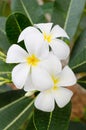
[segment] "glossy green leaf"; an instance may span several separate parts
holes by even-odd
[[[17,43],[18,37],[22,30],[31,25],[30,21],[28,19],[25,15],[18,13],[13,13],[15,14],[11,14],[8,18],[6,22],[6,30],[7,36],[11,44]]]
[[[86,124],[85,123],[77,122],[70,122],[69,129],[67,130],[86,130]]]
[[[54,9],[52,17],[52,21],[56,24],[56,23],[61,25],[66,31],[68,34],[70,38],[71,41],[74,36],[77,30],[79,22],[80,22],[81,15],[82,15],[86,0],[81,1],[83,0],[62,0],[58,1],[60,0],[55,0]]]
[[[70,67],[74,70],[72,71],[79,72],[86,72],[86,30],[84,30],[81,34],[79,38],[78,38],[72,51],[69,63]]]
[[[79,84],[86,89],[86,76],[83,77],[78,80],[78,82]]]
[[[6,18],[4,17],[0,17],[0,50],[3,50],[5,53],[7,51],[10,45],[10,43],[9,43],[7,38],[6,35],[5,28]]]
[[[71,110],[71,105],[69,102],[69,104],[64,107],[65,108],[60,108],[56,106],[55,110],[52,112],[51,113],[39,111],[40,110],[35,109],[34,116],[34,124],[36,129],[39,130],[67,130],[68,128],[69,121]]]
[[[11,90],[11,91],[0,93],[0,108],[3,107],[3,106],[8,104],[16,100],[24,95],[26,93],[22,90]],[[6,84],[5,86],[7,87]],[[4,86],[3,85],[3,87],[4,87]],[[1,87],[0,86],[0,88],[1,88]]]
[[[42,22],[40,21],[44,22],[45,20],[42,8],[39,6],[37,1],[35,0],[12,0],[11,7],[13,12],[16,11],[17,11],[26,15],[33,25],[33,23]]]
[[[33,100],[30,98],[22,97],[13,102],[0,109],[0,129],[8,130],[19,129],[26,119],[27,121],[28,116],[31,116],[32,112],[31,114],[33,107]]]

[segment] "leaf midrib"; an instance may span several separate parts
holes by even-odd
[[[13,119],[15,120],[11,120],[13,121],[9,123],[4,129],[5,130],[6,130],[12,126],[24,113],[30,108],[33,103],[33,100],[20,114],[15,118]]]
[[[15,15],[14,13],[13,17],[14,15],[14,19],[19,29],[20,34],[22,30],[19,24]]]
[[[70,68],[75,69],[85,64],[86,64],[86,61],[82,62],[79,64]]]
[[[50,115],[48,125],[47,130],[49,130],[52,118],[53,111],[52,113],[51,111]]]
[[[22,0],[20,0],[20,2],[24,10],[24,11],[26,14],[28,18],[32,25],[33,25],[33,22],[30,16],[30,15],[27,10]]]
[[[7,108],[20,101],[25,98],[27,97],[24,96],[20,98],[15,101],[14,101],[11,103],[1,108],[0,111],[1,111]]]
[[[70,12],[71,6],[73,0],[71,0],[69,6],[66,17],[64,25],[64,30],[66,30],[67,25]]]
[[[70,68],[75,69],[81,66],[82,65],[86,64],[86,60],[84,61],[82,63],[82,61],[78,64],[77,64]],[[72,63],[76,58],[77,60],[78,55],[76,55],[72,60]],[[83,53],[84,50],[85,52],[86,47],[86,45],[84,48],[79,54]]]

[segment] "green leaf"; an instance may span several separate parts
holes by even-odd
[[[18,37],[22,30],[31,25],[30,21],[29,21],[25,15],[18,13],[14,13],[12,14],[8,17],[8,18],[6,22],[6,30],[7,36],[11,44],[17,43]]]
[[[5,31],[4,33],[1,29],[0,32],[0,50],[4,50],[2,51],[7,52],[8,49],[10,45],[6,36]]]
[[[12,71],[13,65],[10,65],[2,61],[0,61],[0,75],[3,74],[10,73]]]
[[[85,123],[77,122],[70,122],[69,129],[67,130],[86,130],[86,124]]]
[[[39,130],[67,130],[69,122],[70,115],[71,111],[71,105],[69,102],[69,104],[64,107],[65,108],[60,108],[56,106],[55,110],[52,112],[51,113],[39,111],[40,110],[35,109],[34,116],[34,124],[36,129]]]
[[[78,38],[72,51],[72,52],[69,63],[70,66],[73,70],[74,71],[77,73],[78,72],[86,72],[86,30],[84,30],[81,34],[79,38]]]
[[[42,6],[39,6],[36,0],[12,0],[11,7],[11,8],[13,12],[16,11],[17,11],[26,15],[30,21],[31,23],[31,24],[39,22],[42,22],[40,21],[44,22],[45,20],[42,8],[40,7]]]
[[[74,36],[78,27],[78,25],[80,21],[81,15],[82,15],[86,0],[80,1],[82,0],[62,0],[58,1],[60,0],[55,0],[54,9],[52,16],[52,20],[55,24],[59,24],[65,29],[68,34],[70,38],[71,41]]]
[[[33,100],[30,98],[22,97],[13,102],[0,109],[0,129],[8,130],[19,129],[26,119],[27,121],[28,116],[30,117],[32,113],[31,112],[33,108]]]
[[[54,2],[46,2],[41,6],[44,12],[44,14],[47,13],[52,14],[53,8],[53,6]]]
[[[10,12],[10,5],[9,0],[0,0],[0,16],[8,16]]]
[[[3,31],[5,31],[5,29],[6,17],[0,17],[0,29]]]
[[[78,82],[79,84],[86,89],[86,76],[83,77],[78,80]]]
[[[12,90],[12,89],[9,85],[5,84],[1,86],[0,87],[0,94],[3,93],[7,92]],[[1,105],[2,107],[2,104],[0,100]],[[4,104],[4,103],[3,102],[3,104]]]
[[[33,119],[33,114],[32,117],[29,121],[27,126],[25,130],[36,130],[34,126]]]
[[[3,106],[8,104],[9,103],[14,102],[12,101],[16,100],[24,95],[26,93],[22,90],[14,90],[12,91],[11,89],[11,91],[0,93],[0,108],[3,107]],[[6,87],[7,87],[7,86],[6,85]],[[1,87],[0,86],[0,88],[1,88]]]
[[[10,45],[10,43],[9,43],[7,38],[6,35],[5,28],[6,18],[4,17],[0,17],[0,50],[3,50],[5,53],[7,51]]]
[[[0,87],[4,84],[12,82],[11,81],[11,72],[14,65],[10,65],[2,61],[0,61]],[[1,90],[2,92],[2,89]]]

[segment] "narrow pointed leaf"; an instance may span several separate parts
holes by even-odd
[[[86,89],[86,76],[83,77],[78,80],[78,82],[79,84]]]
[[[22,90],[14,90],[12,91],[11,89],[11,91],[0,93],[0,108],[10,103],[11,103],[24,95],[26,93]],[[5,86],[7,87],[6,84]],[[4,87],[4,86],[3,85],[3,87]],[[1,87],[0,86],[0,88],[1,88]]]
[[[86,30],[84,30],[81,34],[79,38],[78,38],[72,51],[69,63],[70,66],[73,70],[74,71],[77,73],[80,72],[86,72]]]
[[[34,124],[36,129],[39,130],[67,130],[68,128],[69,121],[71,110],[71,104],[70,103],[63,108],[59,108],[56,106],[55,110],[51,113],[39,111],[40,110],[35,109],[34,116]]]
[[[8,40],[6,35],[5,28],[6,18],[4,17],[0,17],[0,50],[3,50],[5,53],[7,51],[10,45],[9,41]]]
[[[31,118],[32,119],[30,119],[26,128],[26,130],[36,130],[34,126],[33,119],[33,114]]]
[[[20,97],[22,98],[18,99],[15,101],[11,103],[0,109],[0,129],[8,130],[19,129],[24,122],[25,121],[27,120],[28,116],[30,116],[33,106],[33,102],[31,98]]]
[[[52,21],[58,24],[59,24],[65,29],[68,34],[70,38],[71,41],[74,36],[78,27],[78,25],[80,21],[81,15],[82,15],[86,0],[80,1],[82,0],[62,0],[58,1],[60,0],[55,0],[54,9],[52,17]]]

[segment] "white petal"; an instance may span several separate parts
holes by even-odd
[[[20,89],[24,86],[25,83],[30,70],[30,66],[29,66],[26,64],[25,63],[21,63],[21,64],[15,66],[12,72],[12,80],[16,87]]]
[[[61,73],[62,67],[60,60],[54,55],[50,53],[46,60],[43,60],[43,61],[39,63],[39,65],[48,71],[50,75],[54,75],[54,76],[58,74],[60,71]]]
[[[14,63],[25,62],[26,60],[26,56],[27,58],[28,54],[24,49],[19,46],[15,44],[13,44],[9,49],[7,53],[7,57],[6,62],[9,63]]]
[[[37,97],[35,101],[35,107],[40,110],[47,112],[49,112],[53,111],[55,106],[54,99],[52,96],[52,94],[48,92],[41,92]]]
[[[50,45],[54,54],[61,60],[66,59],[69,55],[70,51],[69,47],[64,41],[57,39],[55,41],[54,39]]]
[[[57,90],[53,92],[53,95],[56,101],[57,105],[61,108],[68,104],[71,99],[71,98],[73,94],[73,92],[65,88],[58,88]]]
[[[69,38],[67,34],[64,29],[63,29],[58,25],[56,25],[52,28],[51,33],[54,39],[55,38],[60,37],[64,37]]]
[[[42,31],[40,32],[44,32],[48,34],[50,33],[53,23],[42,23],[40,24],[35,24],[33,25]]]
[[[35,89],[40,91],[45,90],[52,87],[53,86],[53,82],[50,75],[49,75],[47,71],[46,72],[43,68],[37,67],[33,67],[32,70],[32,81],[34,85],[34,87]]]
[[[27,91],[31,91],[35,90],[32,82],[31,74],[29,73],[26,81],[24,86],[24,90]]]
[[[48,44],[43,41],[43,43],[41,42],[39,46],[38,44],[38,49],[36,46],[37,50],[38,51],[34,51],[37,57],[41,60],[46,59],[48,57],[49,53],[49,48]],[[34,45],[34,47],[35,47],[35,46]]]
[[[25,39],[25,46],[26,46],[26,48],[30,54],[35,54],[35,55],[39,55],[40,52],[43,53],[43,51],[45,51],[45,48],[46,48],[46,49],[48,51],[47,49],[48,49],[48,45],[45,43],[42,35],[41,36],[38,34],[35,33],[34,34],[31,33],[31,34],[29,34],[28,38]],[[45,47],[44,47],[45,44]],[[40,33],[41,34],[41,33]],[[41,51],[42,51],[42,52]]]
[[[67,66],[65,67],[64,68],[62,71],[59,75],[59,81],[58,85],[61,86],[71,86],[75,84],[76,82],[76,78],[72,70]]]
[[[19,42],[26,39],[27,38],[28,40],[29,35],[33,35],[34,37],[35,34],[39,34],[40,35],[41,34],[39,30],[34,27],[28,26],[30,27],[25,28],[20,34],[18,39],[18,43]]]

